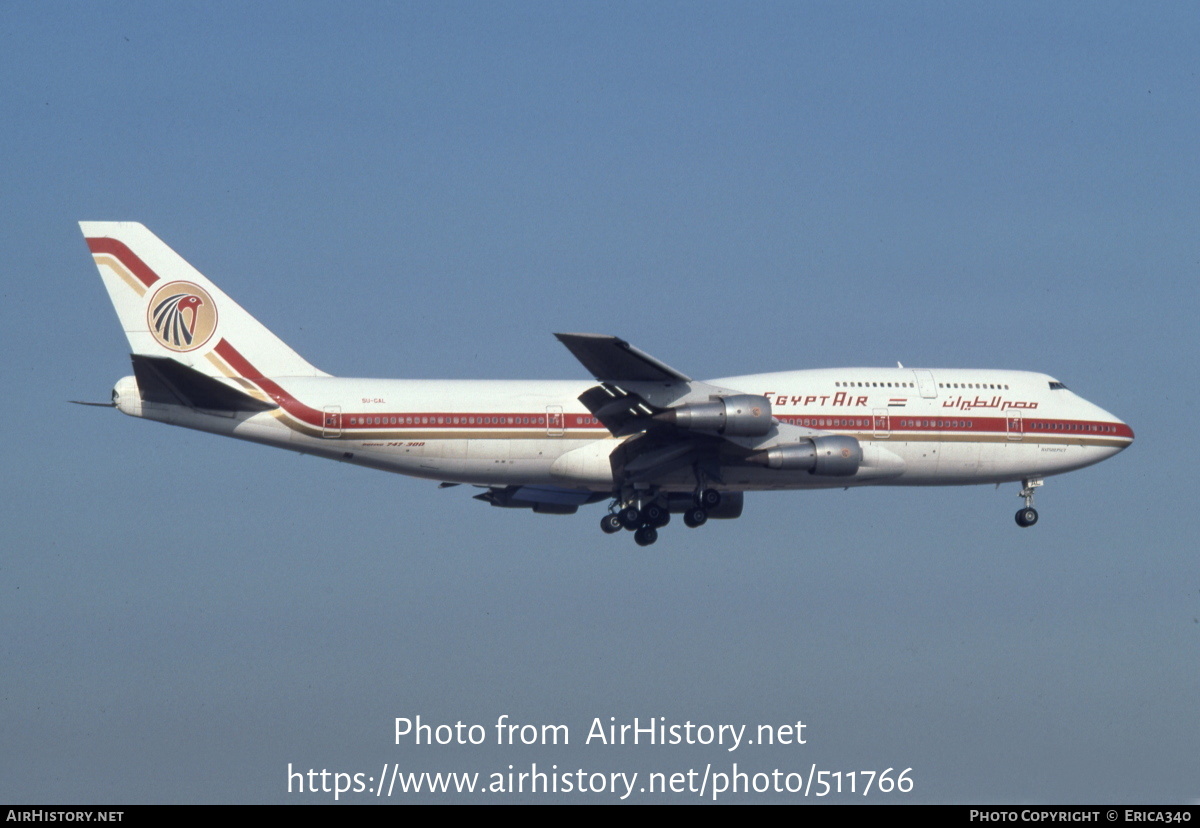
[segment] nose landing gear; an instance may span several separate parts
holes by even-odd
[[[1038,512],[1033,506],[1034,495],[1035,489],[1043,485],[1043,480],[1039,478],[1028,478],[1023,481],[1023,487],[1019,494],[1024,500],[1025,506],[1016,512],[1015,519],[1017,524],[1024,528],[1032,526],[1038,522]]]

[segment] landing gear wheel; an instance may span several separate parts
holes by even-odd
[[[709,488],[702,491],[697,497],[697,505],[707,510],[712,510],[717,508],[722,501],[722,497],[719,491]]]
[[[617,514],[618,519],[624,528],[631,531],[635,531],[642,524],[640,511],[635,506],[629,506],[621,509]]]
[[[1022,527],[1028,527],[1034,525],[1038,519],[1038,512],[1033,508],[1034,502],[1034,495],[1037,488],[1043,486],[1043,480],[1039,478],[1027,478],[1022,481],[1023,487],[1019,493],[1024,502],[1024,507],[1017,512],[1015,518],[1018,525]]]
[[[1019,526],[1024,527],[1032,526],[1038,522],[1038,512],[1032,508],[1024,508],[1017,511],[1015,516],[1016,522]]]
[[[707,511],[703,508],[699,507],[694,507],[684,512],[683,518],[685,525],[691,528],[696,528],[703,525],[708,519]]]
[[[656,542],[658,535],[657,530],[651,526],[644,526],[635,532],[635,541],[640,546],[648,546]]]
[[[612,534],[618,532],[624,528],[620,517],[616,514],[608,514],[603,517],[601,521],[601,530],[607,534]]]
[[[669,520],[669,514],[667,510],[658,503],[650,503],[643,507],[640,514],[642,524],[654,527],[664,526]]]

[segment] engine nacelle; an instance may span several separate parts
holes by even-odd
[[[670,423],[681,429],[710,432],[727,436],[763,436],[769,432],[773,424],[770,401],[765,397],[754,395],[732,395],[714,399],[708,402],[684,404],[654,415],[653,419]]]
[[[765,465],[770,469],[810,471],[816,466],[816,450],[812,441],[807,440],[800,443],[775,447],[751,456],[748,460],[754,463]]]
[[[842,435],[824,435],[797,443],[774,447],[750,456],[747,460],[773,469],[807,471],[815,475],[826,476],[849,476],[855,474],[862,462],[863,456],[861,444],[853,437]]]
[[[817,461],[812,473],[816,475],[829,476],[849,476],[855,474],[862,462],[863,454],[861,445],[856,438],[843,435],[830,435],[814,438],[813,442],[816,450]]]

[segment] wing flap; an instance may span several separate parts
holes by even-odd
[[[614,436],[622,436],[644,430],[648,427],[650,417],[661,410],[649,404],[640,396],[611,383],[605,382],[600,385],[592,387],[579,396],[579,400]]]

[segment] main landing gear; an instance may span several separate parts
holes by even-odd
[[[1032,526],[1038,522],[1038,513],[1033,506],[1034,493],[1035,489],[1043,485],[1043,480],[1039,478],[1031,478],[1023,480],[1023,487],[1019,494],[1024,500],[1026,506],[1016,512],[1015,520],[1017,524],[1023,528]]]
[[[610,507],[610,512],[601,519],[601,530],[607,534],[615,534],[623,529],[634,532],[635,542],[641,546],[649,546],[658,540],[658,530],[670,522],[670,513],[665,498],[660,498],[657,494],[631,493],[622,499],[615,497]],[[719,491],[709,488],[697,492],[693,499],[694,504],[683,512],[683,521],[689,528],[696,528],[708,521],[708,511],[719,506],[722,499]]]

